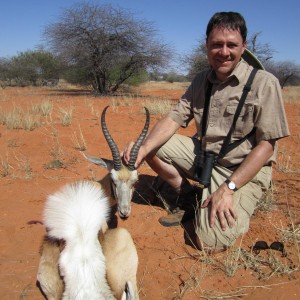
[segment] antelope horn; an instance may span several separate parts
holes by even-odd
[[[118,148],[116,144],[110,134],[107,128],[105,118],[106,110],[107,110],[109,106],[106,106],[103,111],[101,117],[101,125],[103,133],[108,144],[110,148],[113,158],[114,169],[118,171],[119,170],[121,169],[122,165],[120,153]]]
[[[150,121],[150,115],[149,110],[145,107],[144,106],[146,113],[146,119],[144,127],[140,135],[135,143],[132,148],[130,154],[130,159],[128,163],[127,168],[130,170],[134,170],[135,168],[135,163],[137,159],[138,152],[141,146],[143,141],[146,136],[149,127]]]

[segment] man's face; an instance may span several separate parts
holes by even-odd
[[[240,60],[246,46],[246,42],[243,44],[242,36],[238,30],[230,30],[222,28],[214,28],[210,33],[208,37],[206,42],[208,61],[216,73],[217,78],[222,81],[225,81],[231,73]]]

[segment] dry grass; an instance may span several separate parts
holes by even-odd
[[[125,94],[127,95],[122,95],[109,98],[111,99],[111,100],[113,111],[116,112],[118,111],[118,107],[123,106],[125,106],[131,108],[131,114],[132,112],[133,106],[138,102],[136,96],[132,94]]]
[[[63,126],[70,126],[72,122],[72,118],[74,109],[73,107],[70,107],[66,109],[62,108],[60,108],[60,113],[61,113],[60,117],[61,123]]]
[[[19,153],[19,154],[14,153],[14,161],[9,161],[8,155],[7,154],[5,158],[1,157],[0,168],[0,176],[3,177],[10,177],[14,179],[20,178],[27,179],[32,179],[33,177],[33,170],[31,164],[30,159],[24,155]]]
[[[285,87],[283,90],[283,95],[284,103],[289,104],[298,104],[299,102],[300,87],[295,86],[293,87]]]
[[[59,134],[58,130],[53,127],[51,132],[49,133],[48,129],[46,129],[46,136],[50,136],[51,140],[51,143],[49,147],[49,153],[52,158],[52,160],[51,161],[44,164],[44,168],[47,169],[54,169],[63,168],[64,166],[63,160],[64,154],[64,150],[62,145],[60,141]]]
[[[20,105],[16,106],[14,105],[12,109],[8,111],[2,111],[0,114],[0,123],[6,126],[7,129],[12,130],[19,129],[23,129],[27,131],[31,131],[41,126],[42,125],[41,116],[45,116],[43,111],[41,110],[40,106],[34,106],[30,109],[24,110]]]
[[[190,84],[190,82],[175,82],[171,83],[163,81],[158,81],[160,82],[155,81],[152,81],[141,84],[139,87],[139,90],[155,90],[159,89],[168,90],[176,90],[180,89],[181,90],[185,90]]]
[[[33,170],[31,166],[30,159],[24,155],[20,154],[19,156],[15,155],[15,158],[18,163],[18,170],[20,170],[23,175],[23,178],[28,179],[32,179],[33,177]]]
[[[14,106],[12,111],[2,112],[0,118],[3,125],[6,125],[7,129],[11,129],[9,130],[16,129],[20,129],[24,126],[22,126],[23,114],[23,109],[20,107],[22,106]]]
[[[22,126],[23,129],[29,131],[31,131],[35,129],[36,128],[40,127],[41,123],[39,116],[34,115],[30,112],[26,112],[23,117]]]
[[[267,212],[268,212],[272,211],[275,205],[275,201],[274,196],[276,189],[274,182],[272,182],[270,188],[266,191],[265,191],[263,196],[258,203],[257,209],[260,211]]]
[[[7,146],[12,148],[19,147],[19,145],[17,139],[14,138],[7,141]]]
[[[100,113],[96,108],[95,110],[94,103],[95,101],[93,99],[87,98],[86,97],[85,102],[86,104],[92,114],[95,115],[95,116],[97,119],[100,117]]]
[[[175,105],[174,101],[169,100],[165,98],[159,97],[157,98],[151,99],[149,98],[142,101],[142,105],[148,108],[150,113],[152,114],[159,115],[164,115],[168,113],[174,106]]]
[[[25,286],[21,292],[19,299],[22,300],[28,299],[28,295],[30,291],[31,289],[32,291],[32,286],[33,285],[29,284]]]
[[[32,112],[35,114],[39,114],[44,117],[50,117],[52,115],[53,109],[53,103],[49,100],[44,100],[40,103],[39,103],[32,105]]]
[[[1,156],[1,158],[0,173],[1,177],[7,177],[11,175],[11,171],[13,168],[10,164],[8,160],[8,156],[7,154],[6,158],[2,158]]]
[[[79,123],[78,127],[79,133],[73,132],[72,137],[72,141],[76,150],[83,151],[87,149],[87,144],[82,132],[80,125]]]
[[[300,148],[291,150],[285,147],[286,146],[281,146],[283,147],[280,147],[280,151],[278,153],[278,159],[277,168],[280,172],[285,173],[295,173],[300,174],[300,166],[299,162],[294,160],[293,158],[293,154],[294,152],[298,152],[299,153]]]

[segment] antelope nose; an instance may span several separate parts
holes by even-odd
[[[128,212],[124,213],[121,211],[119,211],[119,214],[120,218],[125,219],[127,219],[129,217],[129,213]]]

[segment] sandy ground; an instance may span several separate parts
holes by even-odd
[[[192,224],[182,227],[164,228],[156,221],[166,213],[149,187],[155,175],[146,164],[139,169],[140,179],[133,198],[131,215],[125,222],[118,218],[118,226],[128,228],[136,245],[139,257],[138,280],[140,299],[266,299],[300,299],[299,271],[300,259],[299,242],[300,204],[300,138],[299,134],[300,120],[300,92],[297,99],[286,104],[286,108],[292,136],[279,142],[280,147],[278,164],[274,168],[274,180],[271,198],[274,202],[271,211],[257,210],[251,221],[250,230],[234,247],[223,253],[208,256],[194,248],[192,244]],[[136,138],[143,126],[144,116],[141,103],[145,98],[139,99],[120,97],[114,99],[94,97],[85,91],[65,89],[52,90],[44,88],[7,88],[0,91],[0,115],[7,115],[11,112],[22,109],[24,115],[35,108],[41,103],[52,103],[53,109],[51,116],[46,117],[36,116],[41,123],[35,130],[9,129],[4,125],[0,125],[0,215],[0,299],[44,299],[36,284],[36,276],[39,259],[39,248],[45,229],[38,221],[42,221],[43,208],[46,197],[65,184],[82,179],[98,180],[105,175],[107,171],[85,161],[76,148],[85,141],[87,154],[111,159],[111,154],[102,134],[99,121],[99,117],[105,105],[112,105],[107,113],[107,124],[121,151],[128,141]],[[147,96],[164,97],[175,100],[182,94],[184,89],[173,84],[159,84],[140,88],[139,92]],[[257,240],[264,240],[269,244],[275,241],[283,242],[288,256],[283,258],[280,251],[266,250],[256,254],[251,251],[251,247]],[[72,123],[68,126],[62,126],[61,116],[72,110]],[[152,114],[150,128],[161,116]],[[190,126],[184,133],[191,136],[194,132],[194,127]]]

